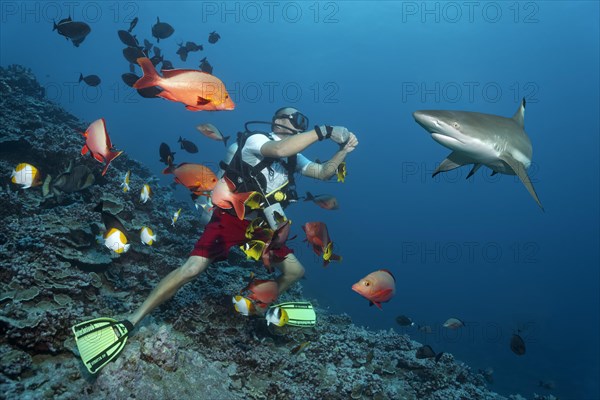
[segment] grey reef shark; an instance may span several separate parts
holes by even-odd
[[[492,175],[499,173],[510,175],[517,175],[542,210],[544,210],[527,172],[532,160],[532,144],[524,129],[525,98],[519,108],[511,118],[474,112],[443,110],[420,110],[413,113],[414,120],[429,132],[434,140],[453,151],[441,163],[432,175],[435,176],[441,172],[449,171],[464,165],[474,164],[467,177],[471,177],[483,164],[492,170]]]

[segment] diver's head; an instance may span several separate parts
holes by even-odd
[[[272,129],[275,134],[291,135],[306,131],[308,127],[309,120],[305,115],[299,112],[296,108],[290,107],[282,107],[275,112],[272,118]]]

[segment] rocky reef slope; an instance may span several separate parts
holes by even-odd
[[[269,329],[262,319],[241,317],[232,311],[230,296],[245,285],[249,271],[258,271],[258,277],[266,276],[263,268],[234,253],[228,262],[219,263],[181,290],[173,300],[160,307],[135,330],[119,358],[92,377],[78,358],[70,326],[89,318],[123,315],[141,302],[157,282],[185,259],[202,228],[199,217],[188,204],[176,204],[170,188],[160,187],[148,169],[125,154],[115,160],[103,178],[100,164],[88,156],[81,157],[82,133],[88,125],[42,97],[42,89],[32,74],[21,66],[0,67],[0,253],[0,392],[7,398],[57,399],[156,398],[253,399],[503,399],[486,388],[483,378],[447,353],[437,363],[432,359],[416,359],[415,353],[420,344],[392,331],[371,332],[356,326],[346,315],[332,315],[318,308],[319,323],[315,329]],[[59,174],[71,161],[88,166],[95,176],[94,184],[84,190],[43,198],[40,186],[25,190],[10,182],[10,173],[18,163],[33,163],[43,174]],[[124,222],[125,227],[136,234],[143,225],[150,225],[160,237],[154,248],[134,242],[128,252],[118,256],[94,240],[101,216],[92,209],[99,202]],[[146,182],[153,182],[154,198],[144,205],[138,201],[139,189]],[[132,192],[124,193],[119,186],[123,176],[130,169]],[[170,223],[171,213],[180,207],[185,210],[174,228]],[[300,284],[282,299],[302,299]],[[302,342],[311,342],[303,351],[291,355],[291,349]]]

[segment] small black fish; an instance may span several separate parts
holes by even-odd
[[[188,41],[185,45],[185,49],[189,52],[203,51],[203,47],[202,45],[198,45],[193,42]]]
[[[121,75],[123,81],[127,86],[132,87],[135,82],[141,78],[137,75],[133,73],[126,73]]]
[[[181,143],[181,149],[183,149],[190,153],[197,153],[198,149],[196,145],[192,142],[181,137],[180,137],[177,143]]]
[[[159,63],[163,61],[163,57],[161,56],[157,56],[155,55],[151,58],[150,59],[151,63],[155,66],[159,64]]]
[[[156,24],[152,26],[152,36],[156,38],[158,43],[159,41],[160,43],[160,39],[165,39],[169,37],[174,33],[174,29],[170,24],[162,22],[161,23],[158,17],[157,18],[157,22]]]
[[[188,52],[187,48],[181,44],[179,44],[179,47],[176,53],[177,54],[180,56],[181,61],[185,62],[187,60]]]
[[[174,69],[174,68],[173,64],[169,61],[167,60],[163,60],[161,70],[167,70]]]
[[[413,326],[414,324],[414,322],[408,317],[404,315],[399,315],[401,316],[396,317],[396,322],[401,326]]]
[[[510,343],[510,347],[513,353],[520,356],[520,355],[524,355],[526,352],[525,342],[519,334],[517,334],[521,332],[519,330],[518,333],[512,335]]]
[[[160,57],[161,55],[161,49],[156,46],[154,46],[153,51],[155,56],[156,56]]]
[[[136,37],[132,35],[127,31],[123,30],[119,30],[118,33],[119,38],[123,44],[127,46],[134,47],[139,47],[139,43],[136,38]]]
[[[71,161],[66,171],[58,175],[56,178],[52,179],[51,175],[47,175],[43,185],[42,192],[44,197],[54,194],[58,195],[60,192],[71,193],[83,190],[89,187],[95,182],[95,178],[91,170],[86,165],[78,165],[74,167]]]
[[[213,70],[213,68],[211,64],[208,61],[206,57],[204,57],[201,61],[199,66],[200,70],[207,73],[212,74]]]
[[[433,358],[437,355],[436,354],[431,347],[432,346],[426,345],[422,345],[424,346],[419,347],[416,352],[416,358],[419,359]]]
[[[210,33],[208,39],[209,43],[214,44],[220,39],[220,35],[215,31],[214,31]]]
[[[149,88],[139,89],[137,91],[140,96],[146,98],[156,98],[162,91],[162,89],[158,87],[147,87]],[[127,86],[132,87],[135,82],[141,78],[139,76],[133,73],[126,73],[121,75],[122,80]]]
[[[155,87],[150,87],[136,90],[141,97],[148,98],[158,98],[158,96],[163,90],[159,87],[153,86]]]
[[[540,379],[538,386],[548,390],[554,390],[556,386],[555,382],[553,381],[541,381]]]
[[[128,32],[131,32],[137,24],[138,22],[138,17],[136,17],[131,21],[130,26],[128,30]]]
[[[136,47],[132,47],[130,46],[123,49],[123,55],[127,61],[128,61],[133,64],[136,64],[138,58],[142,58],[146,56],[142,51],[142,50]]]
[[[88,85],[93,87],[97,86],[101,83],[101,79],[96,75],[89,75],[84,77],[80,72],[79,82],[83,81]]]
[[[134,73],[135,71],[135,64],[131,63],[129,63],[129,69],[130,73]]]
[[[163,142],[160,146],[159,151],[160,159],[159,161],[165,164],[171,166],[174,162],[174,158],[175,152],[171,152],[170,148],[167,144]]]
[[[95,182],[95,178],[91,170],[86,165],[78,165],[73,168],[57,176],[57,177],[52,184],[52,187],[68,193],[83,190],[90,186]]]
[[[91,31],[90,26],[84,22],[75,22],[69,17],[58,22],[58,24],[54,21],[53,27],[53,31],[57,30],[59,34],[71,40],[75,47],[79,47],[85,38]]]
[[[144,39],[144,48],[143,50],[146,55],[148,55],[150,51],[153,46],[153,44],[149,41],[146,39]]]

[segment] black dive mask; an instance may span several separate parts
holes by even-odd
[[[278,119],[289,119],[293,127],[299,131],[299,132],[303,132],[307,130],[309,125],[309,119],[303,114],[298,111],[291,114],[283,114],[277,115],[272,118],[273,123]]]

